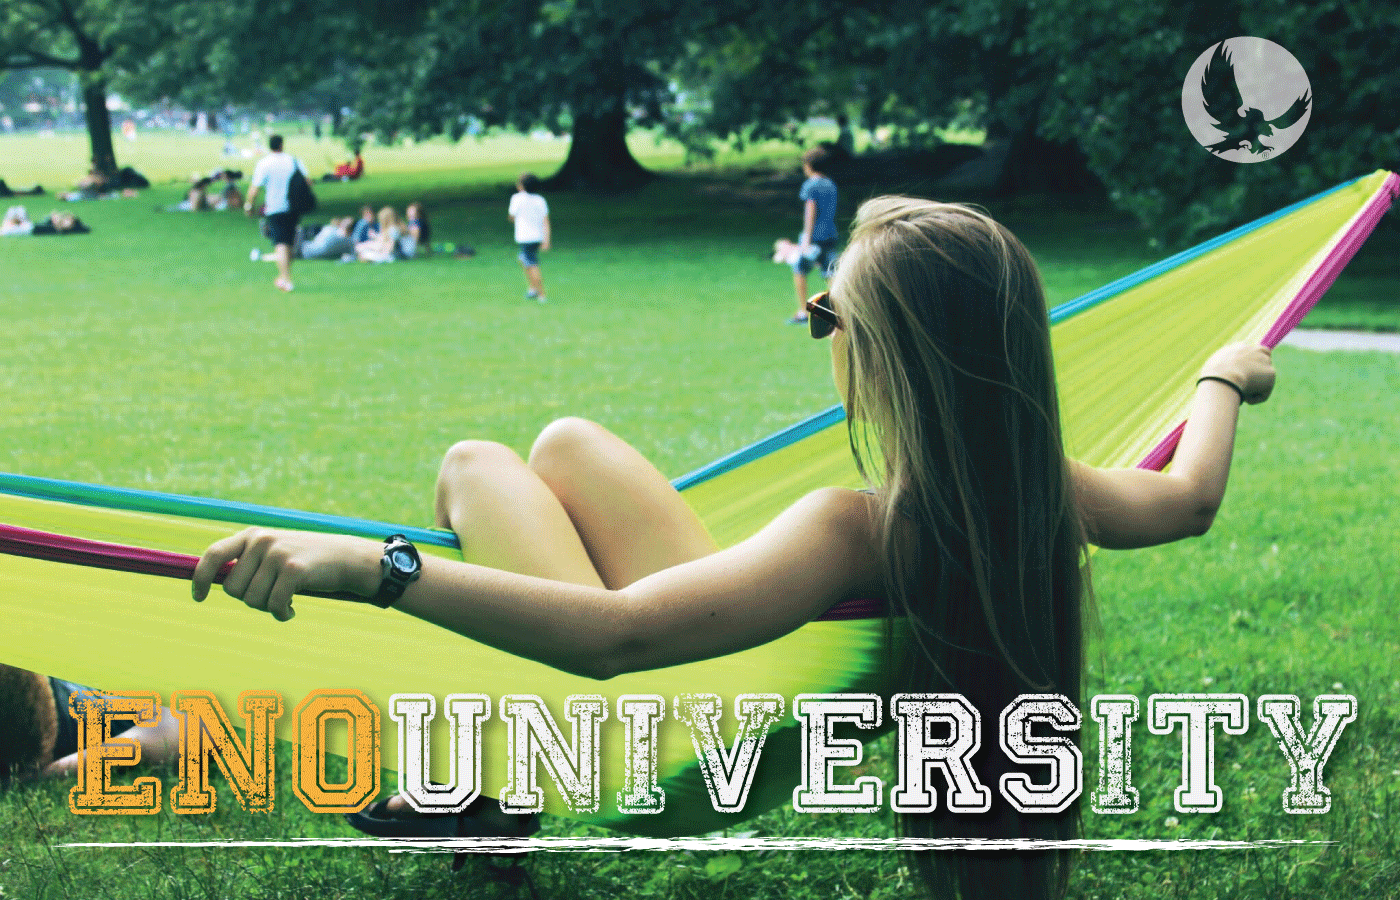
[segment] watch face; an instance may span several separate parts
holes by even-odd
[[[416,567],[414,559],[411,553],[404,549],[397,549],[391,555],[391,563],[396,571],[407,573],[413,571]]]

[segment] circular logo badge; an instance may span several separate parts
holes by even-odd
[[[1204,148],[1222,159],[1238,163],[1253,163],[1277,157],[1294,144],[1306,129],[1313,105],[1307,73],[1287,49],[1269,40],[1247,36],[1233,37],[1209,47],[1197,58],[1188,71],[1182,89],[1182,111],[1189,131]]]

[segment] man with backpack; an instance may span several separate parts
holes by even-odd
[[[293,290],[290,272],[297,230],[301,216],[315,209],[315,200],[311,193],[307,172],[299,160],[283,151],[283,137],[274,133],[269,140],[270,153],[258,161],[254,169],[250,189],[244,207],[246,213],[251,215],[255,207],[254,202],[260,189],[265,189],[264,213],[272,241],[279,275],[274,285],[287,293]]]

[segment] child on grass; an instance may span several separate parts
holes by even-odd
[[[522,174],[517,183],[517,192],[512,196],[508,210],[509,217],[515,228],[515,239],[519,247],[518,259],[526,276],[527,282],[526,299],[534,299],[542,303],[547,302],[542,281],[539,259],[539,251],[548,251],[551,246],[551,231],[547,202],[538,192],[540,182],[536,176],[528,172]]]
[[[806,324],[809,319],[804,305],[808,294],[808,273],[819,265],[824,279],[830,284],[837,256],[838,231],[836,226],[837,190],[835,183],[824,173],[830,156],[825,149],[818,147],[807,151],[802,158],[803,171],[806,178],[798,195],[803,204],[803,225],[796,260],[790,264],[793,270],[797,312],[787,323],[797,325]],[[816,255],[810,253],[813,247],[817,249]]]

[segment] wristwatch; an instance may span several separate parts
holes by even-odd
[[[382,580],[378,592],[370,601],[381,608],[388,608],[399,600],[408,586],[419,578],[422,567],[421,557],[412,543],[403,534],[395,534],[385,540],[381,563]]]

